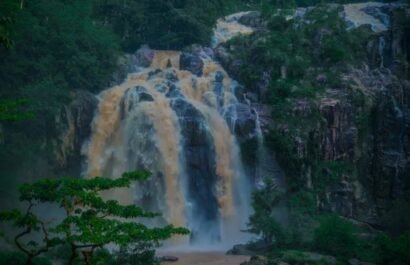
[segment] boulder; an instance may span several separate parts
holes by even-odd
[[[76,90],[70,93],[71,102],[63,107],[55,119],[55,123],[56,129],[59,134],[54,145],[57,147],[55,151],[55,156],[57,168],[68,174],[75,176],[79,176],[81,172],[82,153],[81,151],[83,143],[91,136],[91,126],[94,115],[98,105],[98,101],[95,95],[87,91],[80,90]]]
[[[139,66],[144,67],[149,67],[151,64],[155,54],[153,50],[152,50],[147,46],[143,45],[145,46],[143,46],[135,52],[135,57],[134,63]]]
[[[267,261],[257,256],[252,256],[249,261],[241,263],[240,265],[267,265],[268,263]]]
[[[172,256],[163,256],[158,259],[162,262],[176,262],[180,259],[178,257]]]
[[[197,54],[189,52],[183,52],[180,57],[180,69],[189,71],[194,74],[198,76],[202,76],[204,64],[199,54]]]
[[[240,24],[253,28],[259,28],[264,27],[266,26],[266,22],[262,17],[260,13],[261,12],[254,11],[252,12],[248,12],[239,18],[238,21]]]

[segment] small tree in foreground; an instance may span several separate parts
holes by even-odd
[[[0,213],[0,221],[10,221],[15,227],[24,230],[13,238],[16,245],[27,257],[26,265],[33,264],[33,258],[46,252],[51,248],[61,244],[70,244],[71,254],[67,264],[72,265],[79,256],[80,251],[83,255],[84,264],[89,264],[95,250],[109,244],[114,244],[123,247],[136,242],[158,243],[169,238],[174,234],[187,234],[188,230],[184,228],[176,228],[171,225],[161,228],[150,228],[136,221],[140,218],[156,218],[159,214],[148,212],[134,205],[120,205],[117,201],[111,200],[106,201],[101,198],[100,192],[116,188],[129,187],[132,182],[146,180],[150,174],[141,170],[140,172],[124,173],[121,178],[113,179],[98,177],[91,179],[66,178],[44,179],[31,184],[24,184],[20,189],[20,201],[28,203],[27,211],[23,212],[16,210]],[[33,212],[33,207],[43,203],[51,203],[64,210],[65,215],[62,221],[53,226],[49,227]],[[28,241],[33,232],[38,232],[42,234],[41,240],[33,241]]]

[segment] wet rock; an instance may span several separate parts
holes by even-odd
[[[143,46],[135,52],[135,59],[134,63],[139,66],[144,67],[149,67],[151,64],[155,54],[154,51],[147,46]]]
[[[240,142],[245,141],[252,138],[256,136],[256,114],[248,105],[239,103],[234,105],[229,106],[225,111],[224,115],[227,122],[230,126],[231,129],[235,134]]]
[[[275,124],[274,120],[272,118],[272,108],[270,105],[258,103],[254,103],[253,105],[252,103],[252,108],[258,113],[260,125],[263,133],[267,133],[272,129]]]
[[[240,265],[267,265],[268,263],[267,261],[257,256],[252,256],[249,261],[241,263]]]
[[[168,87],[168,91],[166,95],[166,97],[171,98],[184,98],[184,96],[180,90],[180,88],[173,83],[169,82],[167,85]]]
[[[149,94],[146,88],[142,86],[135,86],[137,87],[130,88],[126,91],[121,101],[121,116],[123,119],[126,115],[125,114],[131,111],[135,108],[137,107],[140,102],[153,102],[154,100],[153,95]]]
[[[163,256],[159,258],[159,261],[162,262],[176,262],[180,259],[178,257],[172,256]]]
[[[148,74],[147,80],[150,80],[157,77],[158,75],[162,73],[162,70],[161,69],[157,69],[153,71],[150,71]]]
[[[323,157],[327,160],[336,160],[341,158],[352,157],[354,150],[353,151],[354,146],[355,130],[353,127],[354,117],[352,116],[353,110],[347,100],[336,98],[322,98],[319,106],[321,115],[326,119],[326,129],[322,144],[322,149]]]
[[[227,252],[228,255],[244,255],[246,256],[254,255],[258,254],[254,251],[249,249],[249,246],[246,244],[237,244],[239,245],[235,245],[232,249]]]
[[[155,87],[156,90],[161,93],[166,93],[168,90],[168,86],[165,84],[156,84]]]
[[[173,70],[167,70],[165,73],[165,78],[171,82],[175,82],[174,83],[178,81],[178,77],[176,72]]]
[[[347,261],[347,264],[350,265],[374,265],[376,264],[365,262],[363,262],[357,259],[351,259]]]
[[[222,72],[218,71],[216,74],[215,78],[215,82],[213,91],[217,98],[218,109],[220,109],[224,104],[224,98],[225,94],[223,80],[224,80],[224,76]]]
[[[332,264],[336,264],[337,261],[335,257],[320,254],[312,252],[297,251],[293,250],[287,250],[289,251],[284,251],[281,260],[292,265],[305,264],[315,264],[317,263],[330,265]]]
[[[388,6],[367,6],[363,8],[362,11],[369,15],[378,19],[388,28],[390,27],[391,21],[390,11]]]
[[[214,145],[211,133],[206,125],[205,118],[195,107],[195,106],[180,97],[172,100],[171,106],[178,117],[181,130],[183,157],[186,162],[186,173],[188,177],[188,197],[191,202],[190,208],[188,214],[190,216],[195,216],[196,227],[191,229],[191,242],[195,242],[199,240],[211,243],[216,242],[220,239],[218,203],[213,188],[216,184],[217,180],[216,171],[216,161]]]
[[[249,12],[245,14],[238,19],[238,22],[243,25],[253,28],[259,28],[264,27],[266,26],[266,22],[263,19],[260,13],[261,12],[254,11],[253,12]]]
[[[334,207],[333,211],[338,213],[346,217],[352,217],[353,215],[354,192],[352,184],[345,180],[338,183],[337,186],[330,196],[332,196],[331,200]]]
[[[63,107],[60,113],[56,118],[55,123],[56,128],[59,134],[56,144],[57,148],[55,157],[57,166],[60,170],[74,176],[79,176],[81,172],[81,165],[83,157],[81,151],[83,143],[90,137],[91,131],[91,126],[95,111],[97,110],[98,101],[96,97],[88,91],[76,90],[71,93],[71,102],[67,105]]]
[[[232,55],[232,52],[228,49],[231,47],[226,47],[222,45],[219,45],[215,50],[215,56],[217,60],[221,63],[224,68],[232,78],[239,80],[240,80],[240,71],[243,64],[243,62],[239,59]]]
[[[229,255],[245,255],[250,256],[261,255],[267,252],[271,247],[271,245],[265,242],[260,240],[261,241],[251,242],[247,244],[240,244],[236,245],[226,253]]]
[[[197,54],[190,52],[183,52],[180,57],[180,69],[189,71],[194,74],[198,76],[202,76],[204,64],[199,54]]]
[[[324,74],[319,74],[316,78],[316,80],[319,84],[324,85],[327,83],[327,76]]]
[[[360,263],[361,265],[360,260],[355,259],[352,259],[348,260],[348,265],[360,265]]]

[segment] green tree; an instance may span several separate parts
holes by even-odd
[[[22,106],[23,107],[27,105],[28,101],[24,99],[20,99],[18,100],[0,100],[0,121],[15,121],[29,119],[33,117],[33,113],[20,110]]]
[[[171,225],[160,228],[150,228],[136,221],[142,218],[155,218],[160,214],[145,211],[141,208],[134,205],[121,205],[115,200],[104,200],[99,193],[115,188],[122,188],[129,187],[133,181],[142,181],[147,179],[149,174],[143,171],[127,173],[116,180],[100,177],[89,179],[70,178],[70,177],[40,180],[32,184],[23,184],[20,189],[20,200],[28,204],[27,210],[23,212],[15,210],[0,213],[0,220],[12,222],[14,226],[23,230],[14,237],[15,245],[27,256],[26,265],[32,264],[33,258],[60,244],[69,244],[71,253],[67,264],[72,265],[79,257],[79,251],[83,254],[83,264],[90,264],[95,250],[99,249],[108,244],[114,244],[124,247],[131,243],[156,243],[169,238],[174,234],[185,234],[189,232],[184,228],[176,228]],[[34,208],[40,204],[51,204],[64,210],[64,218],[55,225],[49,225],[34,213]],[[41,240],[24,240],[32,238],[33,232],[38,232],[42,235]]]
[[[120,38],[123,49],[128,52],[133,52],[143,44],[147,44],[153,48],[160,49],[180,49],[192,44],[209,44],[211,40],[212,30],[217,19],[224,16],[229,13],[242,9],[248,1],[228,0],[121,0],[102,0],[96,2],[95,9],[95,14],[101,21],[105,21]]]
[[[375,240],[377,245],[377,251],[376,255],[380,256],[379,259],[380,259],[378,263],[381,264],[404,265],[409,263],[410,259],[410,232],[408,231],[397,237],[389,237],[385,235],[380,236]]]
[[[11,36],[13,31],[13,27],[15,20],[16,13],[18,12],[18,1],[16,0],[2,0],[0,3],[0,46],[2,46],[6,48],[10,48],[11,47],[13,42]]]
[[[273,214],[273,209],[278,204],[282,197],[280,193],[277,191],[276,186],[272,180],[268,180],[266,183],[266,187],[260,190],[253,193],[252,202],[254,213],[250,216],[248,224],[248,230],[245,231],[262,236],[262,238],[266,243],[271,244],[282,245],[285,243],[286,239],[285,233],[282,226],[275,218]]]

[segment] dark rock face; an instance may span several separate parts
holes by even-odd
[[[246,244],[242,244],[234,245],[232,249],[228,250],[226,254],[231,255],[243,255],[247,256],[258,255],[262,255],[268,251],[272,246],[264,241],[260,240],[260,241],[253,242]]]
[[[233,131],[237,137],[239,142],[242,142],[254,138],[256,133],[256,114],[254,110],[250,106],[246,104],[238,104],[229,106],[225,112],[225,116],[228,123]]]
[[[323,191],[324,195],[318,197],[317,204],[320,209],[331,211],[371,224],[379,225],[383,216],[395,200],[410,197],[410,88],[408,63],[410,59],[410,31],[400,23],[400,17],[407,12],[401,5],[388,5],[382,10],[371,8],[364,11],[381,20],[390,30],[373,35],[367,45],[367,59],[362,63],[366,66],[359,68],[352,68],[346,72],[337,87],[332,87],[325,73],[316,75],[318,85],[325,87],[326,91],[317,102],[310,104],[302,98],[293,100],[293,118],[304,120],[307,113],[317,112],[319,116],[306,134],[308,139],[298,137],[294,139],[292,149],[302,161],[308,161],[314,155],[318,161],[326,163],[346,162],[353,166],[351,171],[340,174],[339,179]],[[259,81],[240,91],[258,113],[262,129],[266,134],[271,130],[287,132],[287,124],[277,124],[264,100],[271,82],[269,65],[259,76]],[[250,57],[258,58],[263,52],[258,51],[258,42],[264,39],[263,35],[254,34],[241,44],[219,45],[215,51],[216,57],[230,75],[239,80],[241,67],[245,63],[238,58],[236,51],[245,49],[250,51]],[[322,39],[331,32],[325,28],[319,28],[312,36],[315,59],[320,60]],[[235,129],[240,139],[247,139],[244,133],[250,131],[247,120],[251,120],[249,111],[237,110],[242,118],[237,121],[242,125]],[[311,180],[310,166],[303,165],[301,174],[308,188],[313,188],[318,184]],[[249,23],[245,17],[243,24]],[[362,101],[361,105],[356,101]]]
[[[159,258],[159,261],[162,262],[175,262],[179,260],[179,258],[174,256],[163,256]]]
[[[240,265],[264,265],[268,264],[268,262],[257,256],[252,256],[249,261],[241,263]]]
[[[322,157],[326,160],[336,160],[354,156],[353,155],[355,131],[353,123],[353,111],[351,105],[346,101],[342,101],[338,99],[330,98],[323,98],[320,103],[320,109],[321,115],[326,119],[326,128],[324,132],[321,145],[322,149]]]
[[[352,99],[334,95],[332,99],[326,98],[322,99],[320,107],[321,113],[326,120],[326,128],[321,134],[321,141],[322,158],[331,161],[336,161],[340,160],[351,161],[364,170],[361,175],[349,176],[337,183],[330,193],[329,205],[332,211],[370,223],[379,224],[381,216],[386,212],[393,201],[398,198],[403,198],[409,191],[408,179],[409,161],[407,151],[409,139],[409,133],[405,111],[408,107],[407,100],[398,103],[397,98],[403,98],[407,94],[404,83],[398,80],[390,71],[366,69],[362,70],[354,70],[346,77],[356,84],[356,88],[360,88],[367,96],[373,98],[371,108],[366,110],[352,106]],[[367,116],[369,114],[368,120],[359,120]],[[368,123],[368,127],[364,127],[363,123]]]
[[[186,162],[186,173],[188,177],[187,183],[189,192],[188,197],[190,197],[193,204],[191,214],[199,223],[194,227],[201,227],[201,234],[197,231],[191,231],[191,241],[195,242],[198,239],[207,239],[211,242],[217,242],[220,236],[218,220],[218,205],[215,192],[211,187],[214,187],[217,180],[216,171],[215,151],[210,133],[205,126],[204,118],[200,112],[192,105],[180,97],[173,100],[171,106],[176,113],[179,119],[183,141],[184,158]],[[204,235],[203,231],[208,231]]]
[[[126,54],[118,58],[117,65],[117,69],[112,75],[112,80],[111,84],[112,86],[121,84],[127,77],[128,74],[138,72],[141,67],[149,67],[151,64],[155,54],[154,51],[147,46],[143,46],[133,54]]]
[[[90,137],[91,131],[91,125],[98,103],[98,101],[94,95],[86,91],[74,91],[71,96],[72,100],[69,104],[63,107],[58,117],[56,117],[56,123],[57,131],[61,132],[56,145],[60,147],[60,148],[56,150],[56,159],[58,171],[62,171],[74,176],[80,176],[83,157],[81,151],[83,143]]]
[[[257,34],[249,36],[250,40],[244,47],[238,47],[234,45],[228,46],[221,45],[215,48],[215,57],[234,80],[241,80],[242,76],[241,70],[246,62],[234,55],[236,50],[246,49],[251,51],[252,55],[251,62],[254,58],[256,59],[260,54],[259,41],[263,43],[263,40],[259,40]],[[259,78],[259,80],[251,87],[247,87],[245,93],[251,93],[256,96],[256,100],[259,102],[265,102],[265,100],[268,96],[269,87],[271,82],[271,74],[273,70],[268,67]]]
[[[136,65],[143,67],[149,67],[154,57],[154,51],[152,50],[147,46],[143,46],[138,50],[137,50],[134,56],[134,59],[133,64]]]
[[[125,114],[129,112],[133,109],[141,102],[150,102],[154,101],[154,99],[152,95],[148,93],[146,88],[141,86],[137,86],[132,88],[127,89],[124,96],[121,101],[121,116],[122,120],[126,115]]]
[[[189,71],[194,74],[198,76],[202,75],[204,63],[198,54],[187,52],[183,52],[180,57],[180,69]]]

